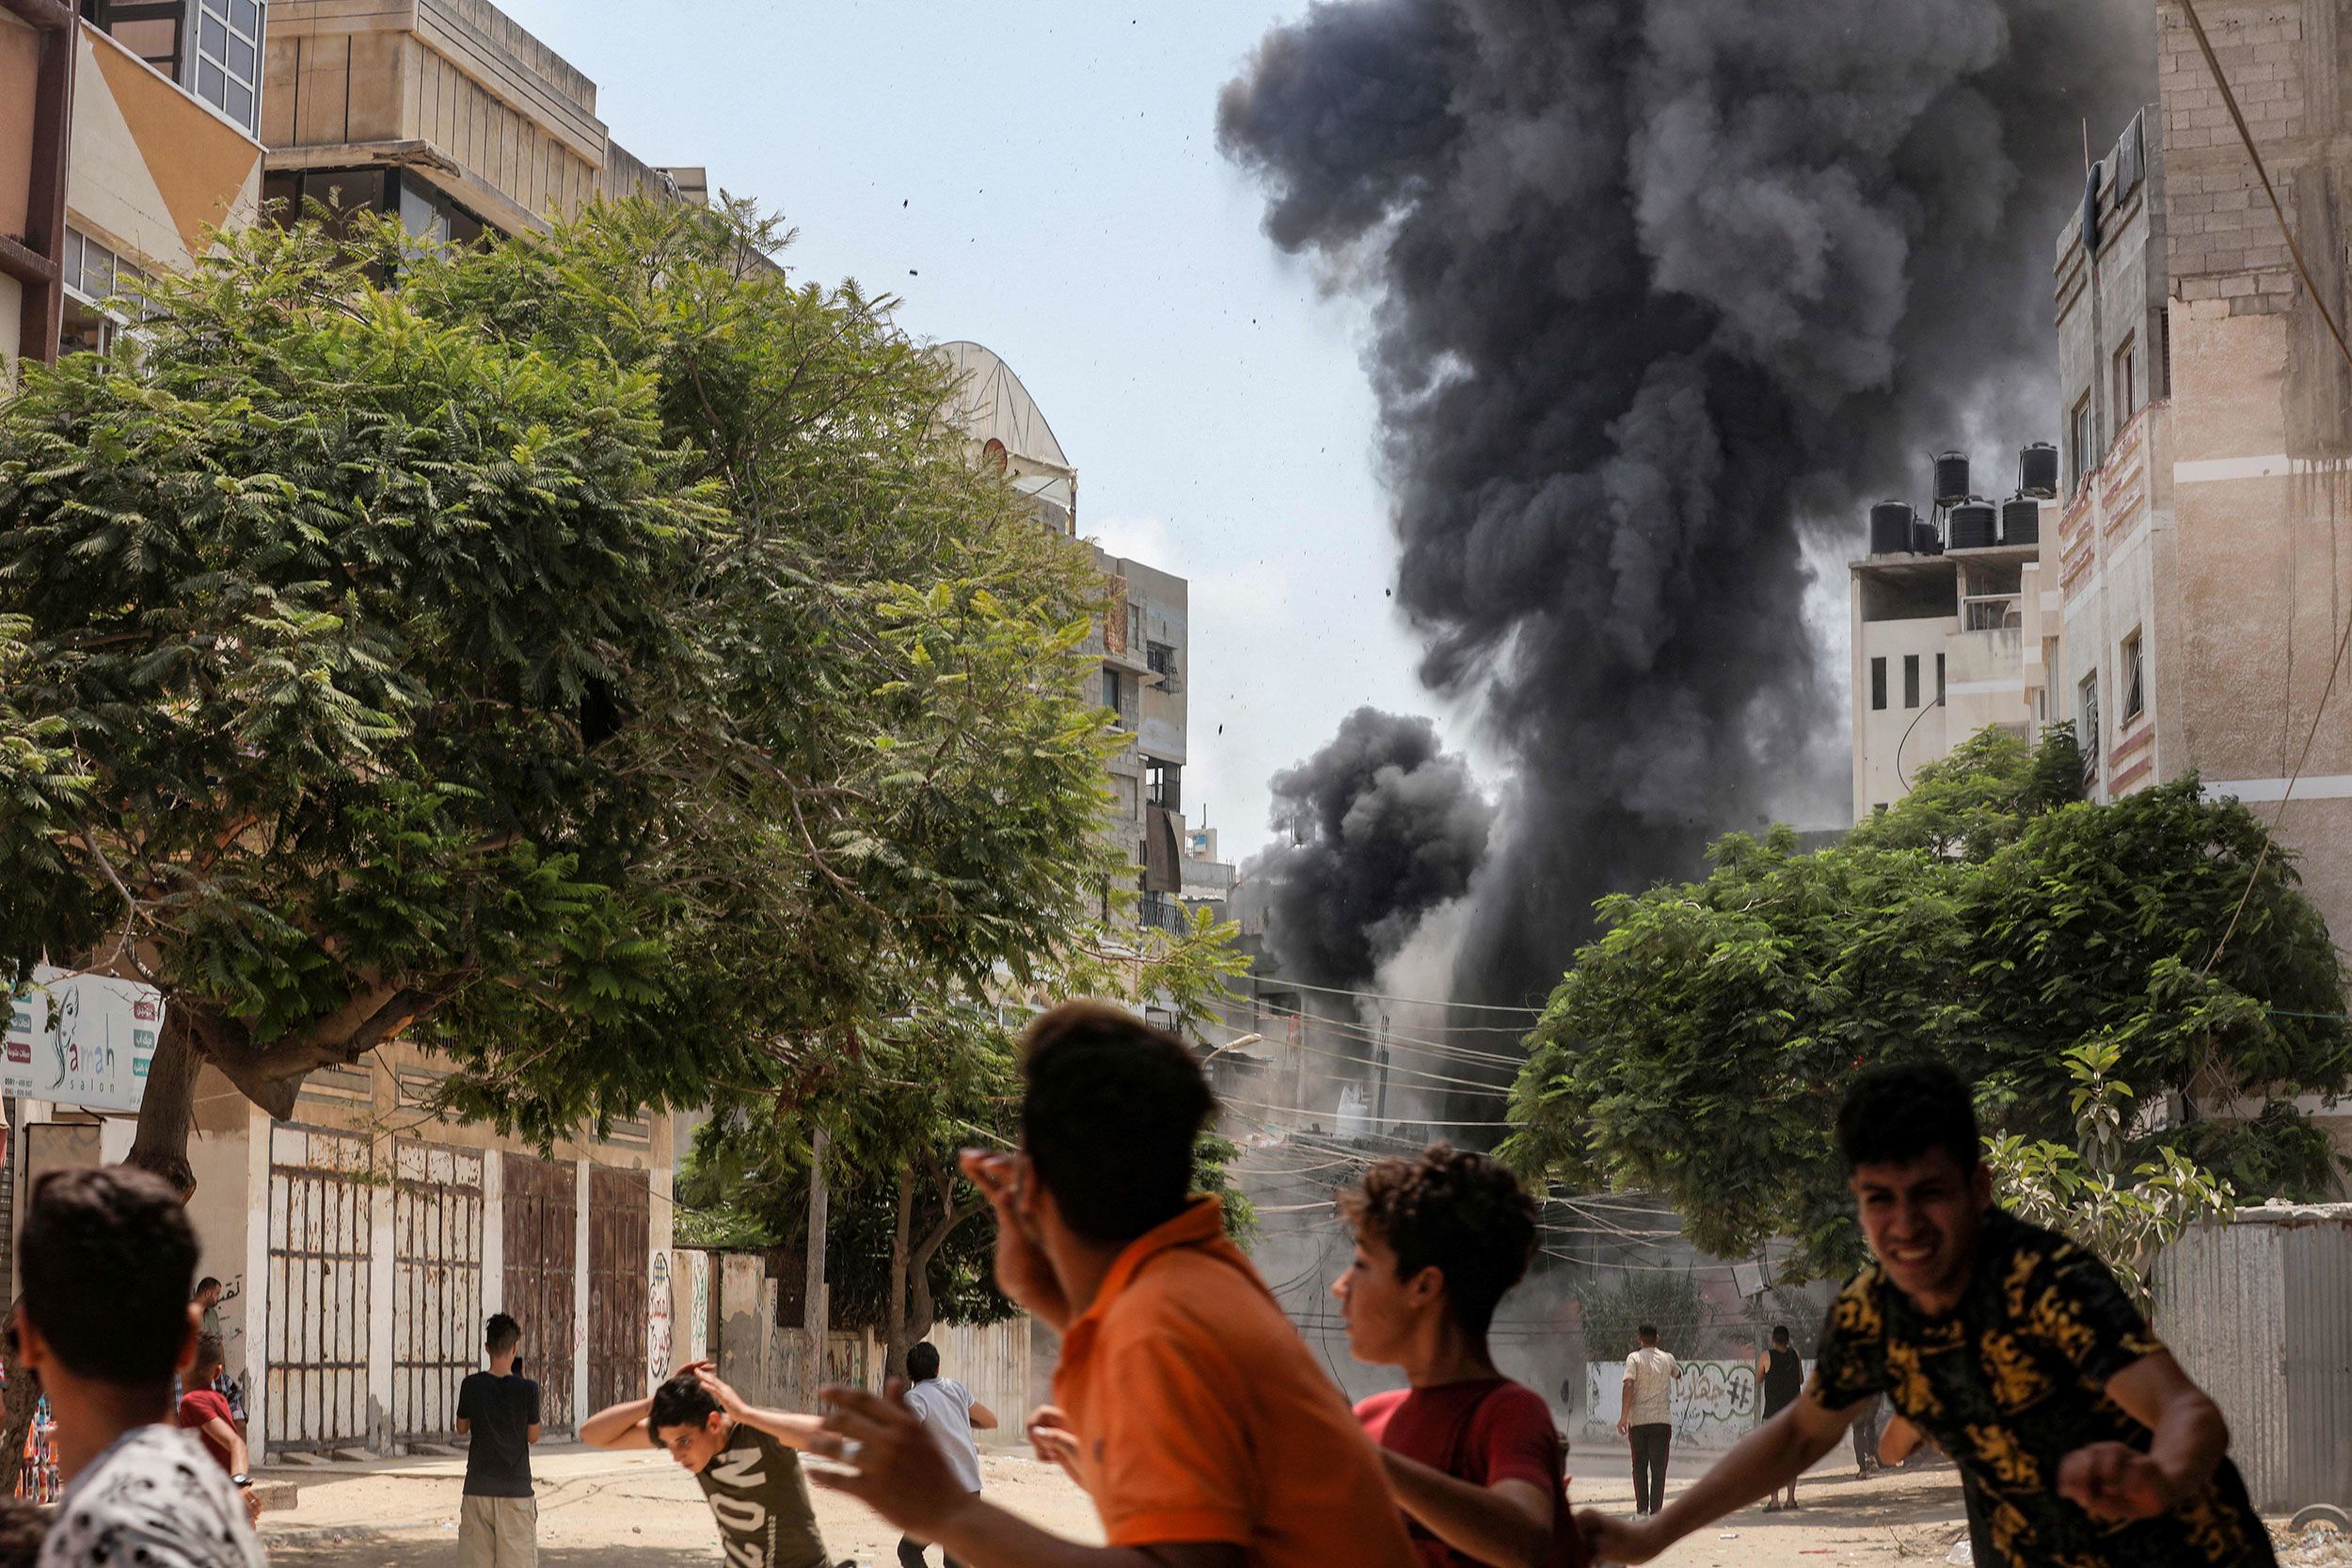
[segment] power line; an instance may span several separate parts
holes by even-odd
[[[1282,976],[1251,975],[1254,984],[1288,990],[1295,990],[1370,1000],[1394,1002],[1442,1009],[1455,1008],[1520,1014],[1539,1018],[1545,1013],[1543,1008],[1410,997],[1311,984]]]

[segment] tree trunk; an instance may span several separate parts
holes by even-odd
[[[0,1498],[13,1497],[22,1473],[24,1453],[40,1396],[36,1377],[18,1360],[14,1333],[0,1334],[0,1367],[6,1373],[5,1399],[0,1401]]]
[[[205,1060],[196,1040],[194,1020],[184,1006],[168,1005],[142,1098],[134,1144],[124,1163],[158,1175],[174,1186],[184,1201],[195,1194],[197,1184],[187,1154],[197,1080]]]
[[[928,1333],[928,1323],[911,1334],[909,1320],[909,1270],[914,1182],[913,1168],[902,1164],[898,1171],[897,1205],[889,1272],[885,1358],[886,1377],[903,1375],[906,1354],[919,1333]]]

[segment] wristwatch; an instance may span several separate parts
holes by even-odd
[[[246,1474],[235,1474],[230,1477],[232,1486],[242,1490],[250,1489],[253,1483],[250,1476]]]

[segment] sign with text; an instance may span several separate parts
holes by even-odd
[[[40,966],[29,990],[8,1000],[5,1052],[0,1053],[0,1091],[88,1109],[134,1112],[139,1109],[164,1017],[165,1003],[156,989],[134,982]]]

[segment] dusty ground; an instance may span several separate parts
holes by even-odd
[[[1856,1481],[1851,1469],[1826,1465],[1801,1487],[1797,1513],[1767,1515],[1752,1508],[1683,1543],[1660,1560],[1682,1568],[1867,1568],[1941,1564],[1964,1529],[1958,1480],[1948,1468]],[[720,1561],[710,1515],[692,1480],[664,1455],[556,1447],[536,1454],[543,1568],[706,1568]],[[454,1568],[462,1461],[437,1459],[276,1472],[299,1481],[298,1507],[264,1515],[263,1533],[274,1564],[287,1568]],[[1101,1539],[1089,1501],[1057,1471],[1009,1449],[983,1454],[983,1478],[991,1498],[1058,1534],[1091,1543]],[[821,1490],[816,1494],[819,1522],[835,1560],[895,1568],[896,1535],[861,1506]],[[1571,1494],[1578,1505],[1630,1512],[1631,1484],[1622,1457],[1578,1454]],[[2296,1568],[2352,1568],[2352,1554],[2333,1536],[2285,1555]],[[1705,1456],[1692,1456],[1681,1478],[1696,1475]]]

